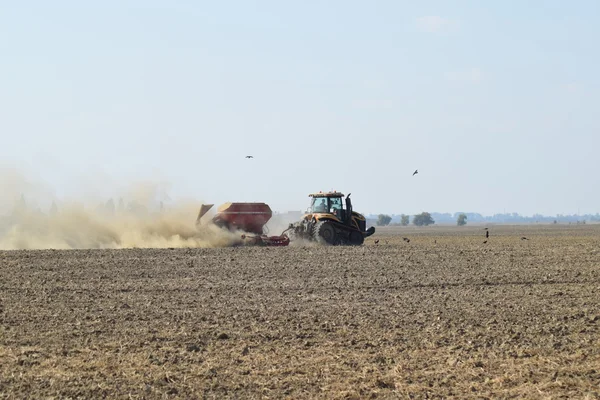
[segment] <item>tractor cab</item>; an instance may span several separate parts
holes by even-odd
[[[337,218],[340,221],[347,224],[351,224],[352,214],[352,208],[349,194],[345,200],[345,207],[343,202],[344,194],[337,192],[320,192],[316,193],[310,194],[311,200],[310,206],[307,211],[308,214],[331,214]]]

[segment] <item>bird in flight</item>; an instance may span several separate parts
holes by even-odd
[[[417,171],[416,169],[412,175],[413,176],[417,174],[418,173],[418,169]]]
[[[245,158],[249,159],[254,158],[252,155],[247,155]]]

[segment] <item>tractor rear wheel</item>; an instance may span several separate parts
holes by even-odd
[[[319,243],[326,245],[335,245],[337,242],[337,236],[335,228],[332,222],[328,221],[319,221],[316,225],[314,231],[314,239]]]

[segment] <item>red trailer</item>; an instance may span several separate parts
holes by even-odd
[[[222,228],[234,231],[238,230],[244,232],[241,237],[247,244],[273,246],[288,246],[290,241],[288,235],[272,236],[266,235],[264,228],[267,223],[272,217],[272,211],[266,203],[241,203],[229,202],[218,207],[216,215],[212,218],[212,222],[216,225]],[[201,206],[197,219],[198,224],[201,218],[213,207],[213,204]]]

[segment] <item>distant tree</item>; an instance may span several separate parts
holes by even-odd
[[[457,219],[457,225],[459,226],[463,226],[467,224],[467,215],[463,213],[460,213]]]
[[[383,214],[379,214],[378,217],[376,224],[379,226],[387,226],[391,222],[392,218],[388,215]]]
[[[113,199],[112,198],[108,200],[105,205],[105,212],[111,215],[113,215],[115,212],[115,204]]]
[[[409,216],[404,214],[402,214],[400,224],[403,226],[407,226],[409,223]]]
[[[13,210],[13,214],[19,214],[23,213],[28,210],[27,209],[27,205],[24,194],[21,194],[20,200],[15,203]]]
[[[426,212],[422,213],[414,216],[413,219],[413,224],[417,226],[427,226],[432,224],[436,224],[430,213]]]

